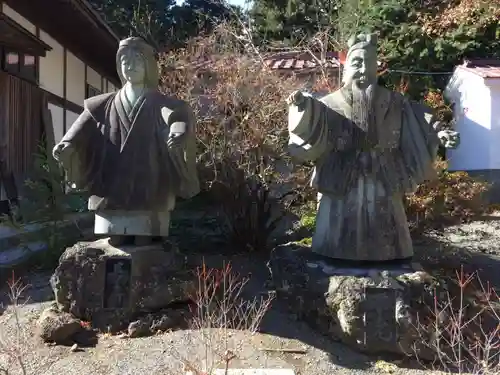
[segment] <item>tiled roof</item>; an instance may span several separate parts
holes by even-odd
[[[338,69],[340,66],[340,62],[338,58],[338,54],[335,52],[331,52],[327,53],[322,63],[320,63],[321,58],[318,54],[314,56],[306,52],[285,52],[283,53],[275,53],[267,55],[264,60],[268,67],[274,70],[293,71],[301,71],[301,72],[314,70],[318,69],[322,66],[328,69]]]
[[[496,79],[500,78],[500,60],[465,60],[463,64],[459,68],[473,73],[478,75],[483,78],[488,79]]]
[[[334,52],[328,52],[322,64],[319,63],[321,57],[302,52],[274,52],[272,53],[267,53],[263,56],[263,60],[266,65],[273,70],[284,72],[288,71],[292,72],[301,72],[305,73],[317,70],[322,66],[325,68],[334,70],[339,68],[341,64],[338,58],[338,54]],[[175,69],[182,69],[188,66],[193,69],[200,70],[208,68],[213,64],[217,62],[217,56],[202,56],[187,62],[176,64]],[[244,57],[234,57],[237,59],[245,59],[250,63],[259,64],[261,60],[248,56]],[[227,59],[223,61],[227,64]]]

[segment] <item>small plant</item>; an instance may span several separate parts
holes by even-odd
[[[284,215],[284,208],[279,199],[272,197],[269,185],[258,175],[251,177],[245,177],[244,171],[234,165],[226,165],[222,182],[214,181],[211,191],[219,205],[221,217],[228,244],[232,247],[251,252],[259,252],[267,249],[271,235]]]
[[[8,375],[13,367],[17,367],[23,375],[27,375],[27,369],[23,357],[23,347],[25,347],[27,338],[21,325],[20,321],[19,310],[22,297],[27,287],[27,286],[22,283],[20,279],[16,279],[14,272],[12,272],[12,275],[8,282],[9,294],[8,294],[10,305],[0,318],[0,324],[2,327],[6,327],[8,321],[12,319],[14,320],[14,334],[6,337],[2,334],[3,330],[0,330],[0,358],[4,358],[7,363],[5,369],[0,364],[0,374]]]
[[[192,297],[193,302],[191,328],[201,334],[201,339],[205,348],[205,360],[204,369],[200,371],[200,366],[193,363],[178,353],[174,353],[183,363],[185,368],[195,375],[211,374],[214,369],[222,365],[227,373],[230,363],[236,356],[236,348],[230,347],[229,338],[233,330],[246,331],[252,335],[257,332],[264,316],[269,309],[274,298],[274,294],[246,299],[243,294],[250,278],[241,275],[233,270],[231,264],[225,264],[221,269],[209,268],[204,264],[196,270],[198,283],[196,293]]]
[[[34,167],[30,177],[24,183],[23,196],[17,214],[22,220],[16,221],[7,219],[2,222],[19,230],[23,230],[23,225],[30,224],[40,225],[41,229],[32,233],[24,233],[22,242],[26,245],[31,242],[42,242],[46,245],[48,250],[44,252],[42,256],[35,255],[31,260],[34,265],[44,268],[51,268],[57,262],[64,247],[70,244],[73,239],[68,238],[67,222],[65,224],[66,214],[86,211],[84,195],[70,191],[68,184],[65,180],[64,174],[43,142],[39,146],[39,150],[34,156]],[[81,233],[75,222],[75,227],[71,227],[78,237]]]
[[[449,172],[447,169],[447,162],[443,161],[438,161],[434,164],[438,174],[438,180],[429,182],[419,185],[416,191],[406,197],[406,206],[407,214],[413,229],[421,229],[455,223],[469,220],[485,212],[487,205],[483,198],[483,194],[488,190],[489,184],[473,178],[465,172]]]
[[[304,212],[301,217],[299,224],[300,228],[302,228],[309,232],[309,233],[313,233],[316,227],[316,222],[317,212],[315,206],[314,206]]]

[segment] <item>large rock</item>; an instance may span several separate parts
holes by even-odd
[[[64,252],[51,279],[51,283],[58,307],[61,311],[70,313],[78,319],[91,322],[94,327],[115,330],[122,329],[139,317],[152,313],[156,313],[180,302],[187,301],[195,294],[196,274],[187,266],[185,257],[173,248],[167,249],[160,244],[140,247],[134,246],[115,247],[109,244],[107,239],[91,242],[80,242],[69,248]]]
[[[37,331],[39,336],[46,342],[53,342],[59,344],[72,344],[75,338],[83,329],[81,322],[68,313],[60,312],[56,306],[51,306],[44,310],[37,322]]]
[[[364,352],[373,353],[393,353],[411,355],[417,354],[422,358],[432,358],[432,354],[422,343],[422,332],[418,332],[416,316],[425,309],[425,302],[431,298],[433,279],[424,271],[414,270],[415,266],[357,267],[336,266],[331,260],[313,253],[309,247],[293,243],[276,247],[272,252],[269,266],[278,296],[297,317],[306,321],[320,332]]]

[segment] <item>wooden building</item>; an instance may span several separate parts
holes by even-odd
[[[14,175],[16,179],[27,174],[33,164],[33,155],[42,139],[47,139],[47,146],[51,147],[60,139],[82,110],[84,98],[101,93],[114,91],[119,84],[119,79],[116,72],[115,57],[119,39],[85,0],[0,0],[0,158],[3,180],[2,196],[5,194],[5,175]]]

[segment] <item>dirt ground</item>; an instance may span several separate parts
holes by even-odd
[[[374,374],[387,373],[412,375],[436,373],[433,371],[418,369],[418,364],[399,360],[388,363],[376,357],[370,357],[356,352],[313,331],[303,323],[284,313],[276,301],[265,317],[259,333],[253,335],[240,331],[231,331],[225,336],[223,331],[216,331],[208,337],[196,331],[176,331],[147,338],[129,339],[116,336],[100,335],[97,345],[72,352],[69,347],[44,345],[34,335],[35,323],[41,312],[50,302],[52,295],[48,282],[49,274],[32,274],[24,281],[31,286],[27,291],[27,300],[19,310],[20,325],[23,333],[19,339],[27,374],[46,375],[97,375],[128,374],[173,375],[184,374],[184,363],[201,363],[205,360],[213,361],[228,348],[237,356],[231,363],[232,368],[292,368],[299,374],[315,375],[334,374]],[[462,265],[468,269],[480,271],[482,279],[500,287],[500,215],[494,215],[483,220],[447,228],[443,231],[434,231],[415,239],[416,260],[422,262],[426,268],[455,267]],[[264,259],[246,255],[221,258],[215,255],[204,255],[207,266],[218,266],[223,261],[231,261],[234,269],[252,275],[247,292],[255,296],[266,292],[268,287],[268,274]],[[16,344],[17,333],[15,320],[10,313],[12,309],[4,298],[5,309],[0,317],[0,369],[7,366],[6,352]],[[9,363],[9,375],[22,374],[20,367]],[[286,352],[283,348],[299,351],[295,353]]]

